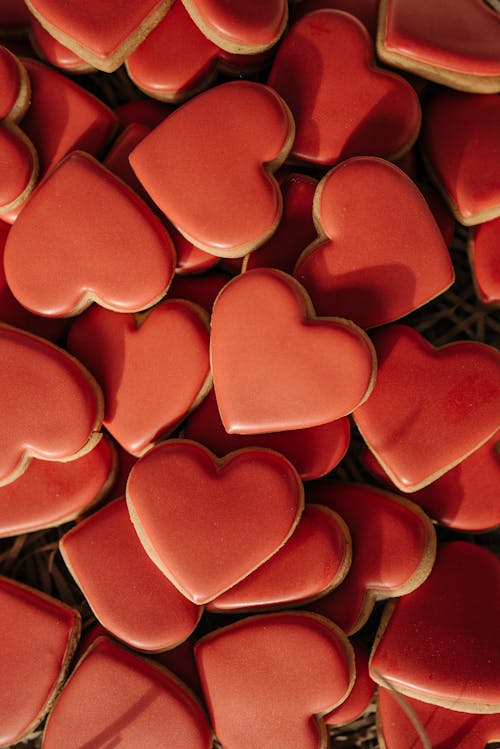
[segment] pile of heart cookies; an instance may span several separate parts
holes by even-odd
[[[0,459],[0,747],[29,746],[38,749],[257,749],[326,749],[335,731],[351,732],[367,710],[373,729],[358,746],[387,749],[479,749],[500,737],[500,540],[500,326],[494,316],[500,299],[500,14],[495,0],[295,0],[147,0],[79,3],[74,0],[3,0],[0,17],[0,381],[2,424]],[[431,322],[453,319],[462,304],[484,328],[457,323],[443,346]],[[30,556],[43,561],[43,574],[34,582],[22,564],[30,538]],[[465,283],[474,289],[464,302],[460,295]]]

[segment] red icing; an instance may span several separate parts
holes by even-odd
[[[417,95],[411,86],[398,76],[375,68],[371,41],[365,28],[357,19],[340,11],[320,10],[306,15],[292,27],[277,53],[268,81],[287,102],[295,119],[297,131],[291,154],[295,159],[322,165],[332,165],[351,156],[360,155],[376,155],[388,158],[398,156],[410,148],[417,135],[420,124],[420,108]]]
[[[500,305],[500,218],[478,225],[471,237],[469,247],[469,256],[474,277],[476,289],[479,297],[485,305]]]
[[[222,421],[227,432],[247,434],[301,429],[328,423],[348,414],[367,398],[372,388],[375,361],[369,340],[358,327],[345,320],[316,318],[302,287],[285,273],[271,269],[255,269],[235,278],[223,289],[214,306],[212,317],[211,358],[215,390]]]
[[[213,737],[202,708],[173,674],[152,664],[113,644],[105,638],[98,638],[79,663],[58,700],[46,725],[43,743],[45,749],[59,749],[73,745],[90,749],[119,742],[120,749],[157,749],[162,746],[172,749],[210,749]]]
[[[25,140],[19,137],[17,128],[12,125],[10,129],[0,122],[0,159],[2,166],[2,178],[0,182],[0,215],[8,211],[13,203],[19,200],[29,188],[37,168],[36,155]]]
[[[157,306],[141,321],[133,316],[120,314],[94,307],[73,325],[68,338],[68,347],[93,372],[104,391],[106,404],[104,424],[117,441],[129,452],[139,455],[176,426],[193,407],[210,386],[210,374],[208,348],[209,338],[206,322],[187,302],[172,300]]]
[[[133,169],[158,206],[185,236],[206,251],[219,256],[240,257],[265,241],[276,230],[281,214],[281,195],[273,178],[267,173],[278,167],[288,153],[293,135],[293,124],[282,100],[273,90],[260,84],[246,81],[238,81],[223,84],[201,94],[179,108],[138,145],[129,158]],[[203,122],[203,138],[199,138],[200,122]]]
[[[380,0],[302,0],[295,6],[294,19],[300,18],[304,15],[315,10],[330,8],[328,9],[340,10],[351,14],[360,20],[369,32],[371,37],[375,39],[376,34],[379,4]]]
[[[299,477],[288,461],[277,453],[251,448],[230,454],[222,461],[217,461],[209,451],[194,442],[175,440],[161,444],[147,453],[133,468],[127,486],[127,499],[131,516],[146,549],[155,562],[176,586],[194,602],[200,604],[208,602],[248,575],[278,551],[295,529],[303,508],[303,490]]]
[[[302,254],[298,261],[294,274],[307,290],[318,314],[345,317],[366,328],[392,321],[418,308],[447,289],[454,282],[454,271],[449,254],[427,203],[412,181],[394,166],[380,159],[360,157],[343,163],[330,172],[320,184],[315,199],[315,220],[320,229],[320,238]]]
[[[13,54],[4,47],[0,45],[0,121],[8,116],[15,105],[21,92],[21,83],[19,67]]]
[[[344,485],[323,481],[309,486],[307,490],[307,501],[323,504],[339,514],[346,523],[352,536],[353,552],[352,565],[344,582],[326,597],[311,606],[313,610],[328,617],[350,634],[359,630],[367,620],[373,608],[377,595],[384,597],[398,596],[416,588],[430,572],[434,560],[435,538],[431,523],[418,508],[394,495],[363,485],[348,484]]]
[[[352,642],[355,658],[355,666],[356,676],[353,688],[347,698],[339,707],[332,711],[324,717],[326,725],[336,726],[347,725],[362,715],[368,707],[374,695],[375,685],[368,672],[368,653],[365,647],[355,640]]]
[[[5,270],[8,283],[16,298],[32,311],[49,316],[70,316],[78,313],[93,301],[122,312],[134,312],[151,306],[163,296],[169,285],[175,264],[174,253],[168,234],[159,221],[135,195],[108,171],[86,154],[77,151],[66,158],[40,186],[9,233],[5,250]]]
[[[479,546],[465,542],[453,542],[440,548],[432,573],[419,589],[395,602],[392,614],[388,612],[371,656],[370,672],[375,681],[394,686],[396,690],[427,702],[467,712],[488,713],[500,711],[500,641],[498,637],[498,623],[500,615],[500,561],[493,553]]]
[[[7,746],[17,742],[36,727],[47,711],[72,652],[80,630],[80,618],[78,612],[50,598],[6,578],[0,578],[0,659],[3,685],[0,706],[0,745]]]
[[[283,454],[296,468],[303,480],[311,480],[325,475],[337,465],[345,455],[349,445],[350,435],[349,420],[345,417],[317,427],[276,433],[248,435],[228,434],[225,430],[220,418],[214,391],[212,391],[185,423],[183,430],[183,436],[201,443],[220,456],[237,449],[245,447],[256,446],[273,449]]]
[[[141,124],[151,129],[160,124],[163,120],[171,111],[171,107],[163,103],[149,99],[132,101],[120,105],[115,109],[115,113],[119,120],[120,124],[124,127],[134,123]]]
[[[128,513],[125,500],[117,500],[80,523],[61,539],[60,549],[66,563],[97,618],[109,631],[132,647],[147,651],[155,651],[172,647],[188,637],[197,625],[203,610],[189,601],[172,585],[147,556],[136,534]]]
[[[37,20],[33,17],[31,20],[30,33],[30,37],[34,46],[39,52],[41,57],[45,58],[50,64],[69,72],[87,72],[93,68],[67,47],[62,44],[55,38],[49,34]]]
[[[246,749],[250,746],[304,749],[322,749],[327,744],[327,731],[321,716],[346,698],[354,679],[352,651],[345,636],[324,619],[304,613],[289,612],[248,618],[210,634],[196,644],[195,653],[206,702],[215,732],[222,745],[231,749]]]
[[[366,442],[394,483],[403,491],[415,491],[422,488],[456,465],[490,438],[497,431],[500,402],[500,355],[494,348],[475,342],[456,342],[436,350],[413,329],[402,325],[394,325],[373,333],[378,362],[377,381],[369,400],[356,411],[354,418]]]
[[[171,285],[167,297],[172,298],[183,299],[199,305],[210,314],[216,298],[219,293],[231,277],[223,273],[217,272],[212,272],[206,275],[198,276],[182,275],[176,274]]]

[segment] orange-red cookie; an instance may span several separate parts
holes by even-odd
[[[363,23],[373,40],[375,40],[377,24],[379,4],[380,0],[302,0],[294,6],[292,13],[293,20],[297,20],[306,14],[315,10],[328,9],[341,10],[354,16]]]
[[[327,749],[328,737],[323,716],[347,698],[354,681],[354,659],[351,646],[342,631],[322,617],[300,612],[284,612],[251,617],[209,634],[196,644],[195,653],[206,703],[214,730],[222,745],[228,749],[247,749],[252,746],[280,749]]]
[[[53,462],[41,460],[33,460],[22,475],[15,481],[6,486],[0,488],[0,537],[16,535],[58,525],[72,520],[106,495],[113,483],[116,466],[115,454],[108,439],[101,439],[93,449],[81,457],[71,462]]]
[[[444,90],[428,101],[425,108],[421,142],[423,158],[430,175],[447,202],[456,219],[466,226],[482,223],[500,216],[500,153],[498,147],[500,136],[500,97],[496,95],[467,94]]]
[[[15,581],[0,577],[0,658],[2,678],[2,697],[0,701],[0,746],[7,747],[20,741],[34,730],[50,708],[61,686],[80,633],[80,617],[78,612],[55,600]]]
[[[423,508],[427,514],[442,525],[463,531],[478,532],[490,530],[500,525],[500,499],[498,489],[500,485],[500,436],[497,432],[483,445],[456,466],[427,486],[420,490],[412,493],[411,499]],[[363,465],[376,477],[394,486],[372,453],[367,449],[362,456]]]
[[[368,707],[373,697],[375,689],[375,685],[369,674],[368,667],[368,653],[364,646],[355,639],[350,642],[353,648],[355,659],[355,681],[352,689],[346,700],[338,707],[324,716],[325,724],[332,726],[336,726],[347,725],[361,716]]]
[[[235,611],[244,612],[285,608],[309,602],[326,594],[342,583],[351,564],[351,545],[349,531],[339,516],[327,508],[317,505],[307,505],[293,534],[281,549],[257,570],[207,605],[207,610],[221,613]]]
[[[500,714],[486,715],[474,715],[425,703],[406,696],[403,697],[380,686],[378,692],[378,702],[377,725],[379,741],[382,749],[419,749],[424,746],[423,739],[427,738],[428,745],[441,749],[484,749],[487,744],[500,739]]]
[[[155,202],[183,235],[206,252],[223,257],[240,257],[264,243],[275,232],[281,217],[281,194],[272,174],[288,155],[294,136],[293,121],[287,107],[275,91],[264,85],[247,81],[235,81],[212,88],[181,106],[136,147],[130,157],[133,169]],[[203,122],[203,138],[200,138],[200,122]]]
[[[369,400],[358,409],[353,417],[368,446],[393,482],[402,491],[413,492],[428,485],[466,458],[488,440],[499,428],[500,398],[500,354],[494,348],[481,343],[460,341],[435,349],[415,329],[402,325],[394,325],[375,332],[372,337],[377,354],[378,365],[377,380]]]
[[[2,425],[0,440],[0,486],[12,482],[24,472],[32,458],[57,461],[65,461],[75,459],[92,448],[99,441],[103,407],[101,391],[87,370],[61,349],[39,338],[4,324],[0,324],[0,382]]]
[[[37,52],[38,56],[54,66],[70,73],[88,73],[96,70],[90,65],[86,62],[73,51],[65,46],[49,33],[43,27],[33,16],[30,27],[30,40],[33,47]]]
[[[429,703],[469,713],[500,713],[500,640],[498,636],[498,623],[500,615],[500,561],[493,552],[474,544],[459,541],[444,545],[439,549],[433,572],[418,590],[389,604],[384,612],[370,659],[370,673],[373,679],[384,686],[388,684],[404,694]]]
[[[77,0],[26,0],[27,6],[45,29],[61,43],[95,68],[108,72],[116,70],[159,22],[170,8],[173,0],[134,0],[133,4],[126,0],[95,0],[86,3],[84,9]]]
[[[173,647],[188,637],[197,625],[202,613],[202,608],[190,602],[169,581],[150,559],[142,547],[130,519],[125,500],[119,499],[92,515],[64,535],[59,547],[65,562],[97,618],[112,634],[132,647],[145,651],[158,651]]]
[[[378,158],[360,157],[346,161],[328,173],[319,184],[314,200],[314,217],[319,236],[299,257],[294,274],[307,290],[317,313],[348,318],[364,328],[374,327],[397,319],[420,307],[447,289],[454,281],[454,270],[446,245],[426,201],[411,180],[392,164]]]
[[[24,67],[14,54],[5,47],[0,45],[0,120],[7,119],[12,122],[16,122],[22,118],[29,106],[31,89],[28,76]]]
[[[411,85],[398,76],[376,68],[374,64],[372,42],[364,26],[352,16],[343,12],[328,9],[315,11],[301,18],[290,30],[276,56],[268,81],[286,101],[294,116],[297,130],[291,153],[293,160],[327,166],[331,166],[351,156],[370,155],[396,159],[403,155],[414,143],[420,127],[420,108],[418,98]]]
[[[353,552],[352,565],[344,582],[327,596],[311,606],[313,610],[330,618],[350,635],[356,632],[364,625],[372,611],[377,597],[391,597],[403,595],[417,588],[429,574],[435,558],[436,538],[431,521],[416,505],[395,495],[365,485],[339,484],[329,481],[322,481],[310,485],[307,490],[307,502],[321,503],[339,514],[346,523],[352,536]]]
[[[350,438],[350,429],[349,420],[345,417],[320,426],[274,433],[249,435],[229,434],[225,431],[218,410],[215,392],[211,391],[207,397],[190,416],[183,427],[183,437],[202,443],[220,457],[231,451],[245,447],[256,446],[272,449],[284,455],[295,467],[303,480],[312,480],[326,475],[342,460],[348,449]]]
[[[91,749],[118,746],[122,749],[157,749],[162,746],[171,749],[211,749],[213,736],[202,708],[182,682],[170,672],[119,647],[103,636],[96,640],[79,662],[56,703],[46,724],[43,739],[43,749],[60,749],[70,746]]]
[[[2,166],[2,172],[0,176],[0,219],[8,218],[8,214],[23,206],[35,186],[38,174],[38,157],[33,145],[21,129],[11,123],[0,123],[0,162]]]
[[[468,248],[469,256],[476,292],[480,300],[486,305],[495,307],[500,305],[500,218],[481,224],[473,229],[469,237]]]
[[[173,429],[200,401],[211,387],[207,322],[201,310],[182,300],[171,300],[163,303],[141,318],[100,309],[95,306],[75,322],[68,337],[68,347],[93,373],[103,389],[106,402],[104,424],[113,437],[130,453],[140,455]]]
[[[381,0],[380,7],[377,49],[380,58],[389,65],[415,73],[428,79],[452,88],[481,93],[495,93],[500,91],[500,15],[483,0],[443,0],[428,4],[413,0]]]
[[[219,0],[182,0],[190,16],[206,37],[223,49],[231,53],[242,54],[252,54],[262,52],[272,47],[279,39],[286,27],[288,16],[288,6],[286,0],[254,0],[250,3],[245,0],[234,0],[230,3]]]
[[[210,314],[217,295],[232,278],[224,273],[213,271],[205,275],[185,275],[177,273],[174,278],[167,294],[167,298],[186,300],[200,306]]]
[[[370,341],[362,330],[349,321],[336,318],[317,318],[306,292],[292,277],[278,270],[263,268],[243,273],[225,286],[215,303],[212,316],[211,357],[215,391],[222,421],[227,433],[252,434],[302,429],[327,423],[347,415],[367,399],[372,389],[375,375],[375,359]]]
[[[153,560],[167,576],[189,599],[198,604],[207,603],[247,576],[279,550],[293,533],[303,510],[303,488],[298,474],[283,456],[268,450],[249,448],[232,453],[221,460],[197,443],[183,440],[171,440],[155,447],[137,462],[131,472],[127,486],[127,501],[131,516],[142,543]]]
[[[168,234],[159,220],[131,190],[87,154],[76,152],[66,158],[40,186],[10,231],[5,248],[5,269],[7,281],[15,297],[31,311],[48,316],[75,316],[94,302],[121,312],[135,312],[150,307],[162,298],[169,286],[175,265],[174,249]]]

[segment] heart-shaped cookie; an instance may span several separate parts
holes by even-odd
[[[31,18],[30,31],[29,37],[32,47],[36,50],[38,57],[63,71],[80,74],[94,72],[95,68],[80,57],[72,50],[65,46],[48,32],[43,27],[34,17]]]
[[[476,226],[470,233],[468,245],[469,259],[476,291],[479,298],[486,305],[496,307],[500,305],[500,218]]]
[[[500,157],[498,146],[500,135],[500,97],[495,95],[467,94],[443,90],[426,103],[421,142],[422,152],[427,170],[458,221],[467,226],[483,223],[500,216]]]
[[[190,602],[169,581],[152,562],[142,547],[130,519],[125,500],[119,499],[84,520],[62,537],[59,548],[66,564],[97,618],[110,632],[133,648],[145,651],[157,651],[173,647],[188,637],[197,625],[202,613],[202,608]]]
[[[249,448],[232,453],[222,460],[217,459],[203,446],[185,440],[172,440],[154,448],[138,461],[131,471],[127,487],[127,500],[131,516],[142,543],[153,560],[186,597],[198,604],[207,603],[247,576],[279,550],[294,531],[303,509],[303,488],[297,473],[284,457],[271,451]]]
[[[343,583],[324,598],[310,606],[313,610],[331,619],[350,635],[356,632],[365,624],[373,609],[377,597],[391,597],[403,595],[419,586],[431,571],[435,556],[436,538],[431,521],[416,505],[395,495],[365,485],[349,484],[339,484],[329,481],[321,481],[310,485],[307,490],[307,502],[321,503],[340,515],[347,525],[351,534],[353,547],[352,565]]]
[[[211,749],[213,736],[202,707],[183,683],[170,672],[119,647],[106,638],[101,636],[92,644],[77,665],[55,705],[46,724],[43,739],[43,749],[57,749],[72,746],[90,749],[118,746],[122,749],[157,749],[162,746],[172,749]]]
[[[29,78],[25,68],[15,55],[4,46],[0,45],[0,120],[4,120],[8,119],[11,122],[17,122],[23,117],[30,103],[31,88]]]
[[[388,64],[417,74],[428,79],[452,88],[480,93],[495,93],[500,91],[500,15],[483,0],[441,0],[428,6],[416,0],[381,0],[380,8],[377,50],[381,59]]]
[[[68,336],[68,348],[92,371],[105,393],[105,407],[104,424],[119,443],[132,454],[140,455],[174,428],[197,404],[206,394],[211,386],[208,325],[201,309],[181,300],[172,300],[161,304],[141,318],[112,312],[95,306],[75,322]]]
[[[402,325],[394,325],[375,332],[372,337],[377,354],[378,366],[377,381],[369,400],[358,409],[353,417],[368,446],[393,482],[402,491],[413,492],[431,483],[463,460],[488,440],[499,428],[500,396],[500,354],[494,348],[477,342],[455,342],[435,350],[415,329]]]
[[[376,35],[379,4],[380,0],[302,0],[294,5],[292,13],[293,20],[297,20],[303,16],[315,10],[330,9],[343,11],[354,16],[363,23],[373,40],[375,40]]]
[[[65,159],[41,185],[12,228],[7,239],[4,261],[7,281],[13,293],[22,304],[35,313],[56,317],[77,315],[94,301],[104,306],[122,312],[135,312],[151,306],[161,299],[170,284],[175,265],[174,249],[168,234],[161,223],[135,194],[90,156],[81,152],[75,152]]]
[[[126,0],[115,0],[111,3],[98,0],[87,3],[84,10],[76,0],[27,0],[26,4],[40,24],[55,38],[95,68],[108,72],[116,70],[163,17],[170,7],[172,0],[135,0],[132,4]]]
[[[150,129],[154,128],[161,123],[166,116],[171,113],[172,107],[165,103],[150,99],[142,99],[133,101],[127,101],[120,105],[114,110],[115,114],[118,118],[120,126],[124,128],[131,124],[140,124]]]
[[[346,700],[337,708],[324,716],[325,724],[332,726],[336,726],[347,725],[361,716],[369,706],[373,697],[375,689],[375,685],[369,674],[368,667],[368,653],[365,647],[358,640],[354,639],[350,642],[353,648],[355,660],[355,681],[352,689]]]
[[[344,457],[349,445],[350,437],[350,425],[347,417],[316,427],[265,434],[246,435],[227,434],[221,421],[214,390],[207,397],[189,417],[183,428],[183,437],[202,443],[216,454],[222,456],[234,450],[246,447],[257,446],[272,449],[284,455],[295,467],[303,480],[312,480],[328,474]]]
[[[309,13],[292,26],[276,56],[268,81],[286,101],[294,117],[297,131],[291,154],[294,159],[319,165],[330,166],[351,156],[371,155],[394,159],[398,158],[411,147],[418,134],[420,123],[420,108],[417,95],[411,86],[397,75],[376,68],[373,62],[372,42],[364,26],[350,14],[328,9]]]
[[[0,706],[0,746],[8,746],[20,741],[34,730],[46,714],[61,686],[80,634],[80,617],[79,613],[58,601],[15,581],[0,577],[0,659],[2,674],[2,684]]]
[[[33,457],[45,460],[65,461],[74,459],[91,449],[101,437],[99,431],[102,420],[103,404],[102,393],[90,373],[64,351],[44,340],[4,324],[0,324],[0,382],[2,425],[0,440],[0,486],[12,482],[23,473]]]
[[[184,236],[205,251],[223,257],[241,257],[262,244],[275,232],[281,217],[281,194],[272,174],[288,155],[294,136],[293,121],[286,105],[274,90],[264,85],[247,81],[235,81],[212,88],[181,106],[138,145],[130,155],[131,166],[154,201]],[[199,137],[200,122],[203,122],[203,139]]]
[[[2,165],[2,173],[0,179],[0,218],[7,220],[10,212],[21,208],[29,197],[35,186],[38,174],[38,157],[32,143],[18,126],[8,122],[0,122],[0,161]]]
[[[449,253],[426,201],[411,180],[396,167],[381,159],[360,157],[346,161],[328,173],[320,183],[314,199],[314,218],[320,237],[303,252],[297,263],[294,274],[307,290],[317,313],[323,315],[336,315],[350,319],[362,327],[367,328],[390,322],[411,312],[445,291],[454,282],[454,272]]]
[[[348,528],[337,514],[319,505],[307,505],[293,534],[282,548],[253,573],[208,604],[208,610],[221,613],[235,611],[246,612],[289,607],[309,602],[324,595],[342,583],[351,563],[351,543]]]
[[[388,605],[384,613],[370,659],[370,672],[373,679],[384,686],[390,685],[404,694],[429,703],[469,713],[500,713],[500,641],[498,637],[498,623],[500,615],[500,561],[493,552],[472,543],[458,541],[444,545],[439,549],[434,569],[422,586],[412,593]]]
[[[298,282],[281,271],[264,268],[243,273],[226,285],[215,302],[212,317],[211,357],[215,391],[222,421],[227,432],[246,434],[294,430],[325,424],[345,416],[359,406],[370,395],[374,379],[375,358],[368,337],[350,321],[333,318],[317,318],[307,295]]]
[[[248,618],[209,634],[196,644],[195,654],[206,703],[214,730],[222,745],[231,749],[245,749],[250,746],[303,749],[326,749],[328,736],[322,716],[346,698],[354,682],[354,660],[351,646],[343,632],[322,617],[300,612],[284,612]]]

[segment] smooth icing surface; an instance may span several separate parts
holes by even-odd
[[[483,303],[489,305],[500,305],[500,218],[480,225],[475,228],[469,242],[469,256],[477,293]]]
[[[454,272],[449,253],[427,203],[412,181],[394,166],[380,159],[361,157],[344,162],[329,173],[320,183],[315,198],[315,221],[320,230],[320,238],[300,256],[294,274],[307,290],[317,313],[323,315],[335,315],[352,320],[365,329],[392,321],[418,308],[447,289],[454,282]]]
[[[245,257],[243,267],[244,271],[259,267],[272,267],[282,270],[291,274],[302,250],[316,238],[316,231],[313,220],[313,198],[318,183],[314,178],[299,174],[292,174],[280,185],[283,197],[283,215],[277,230],[265,244]]]
[[[397,75],[374,68],[372,43],[366,30],[358,20],[345,13],[328,9],[315,11],[303,17],[290,29],[276,56],[268,81],[286,101],[294,117],[297,131],[291,154],[294,159],[322,165],[332,165],[351,156],[371,154],[395,159],[410,148],[417,135],[420,124],[420,108],[417,95],[411,86]]]
[[[180,275],[178,272],[174,277],[167,296],[173,299],[183,299],[199,305],[210,314],[217,295],[231,278],[231,277],[223,273],[213,271],[206,275],[199,276],[195,275]]]
[[[285,28],[288,15],[288,8],[286,0],[254,0],[250,3],[245,0],[233,0],[229,3],[218,0],[181,0],[195,22],[200,28],[204,35],[229,52],[240,53],[249,53],[262,51],[271,47],[277,42]]]
[[[26,195],[33,185],[38,165],[36,155],[31,145],[26,138],[20,137],[20,131],[12,126],[8,128],[0,122],[0,158],[2,166],[2,177],[0,181],[0,215],[8,210]]]
[[[351,14],[360,20],[374,39],[376,34],[379,4],[380,0],[302,0],[294,6],[293,14],[293,18],[297,19],[310,12],[321,9],[327,9],[340,10]]]
[[[369,447],[392,480],[402,491],[415,491],[422,488],[456,465],[487,441],[497,431],[500,406],[500,355],[494,348],[480,343],[459,341],[435,350],[418,332],[407,326],[395,325],[373,333],[372,339],[377,353],[378,367],[377,380],[369,400],[354,413],[356,423]]]
[[[258,610],[264,608],[294,606],[320,596],[340,584],[349,570],[351,558],[350,536],[347,529],[336,515],[322,506],[307,505],[293,534],[283,547],[270,559],[253,573],[208,604],[208,610],[217,612]]]
[[[14,108],[21,92],[21,86],[20,71],[14,55],[5,47],[0,45],[0,121],[9,116],[9,115]]]
[[[212,316],[211,357],[215,391],[222,421],[227,432],[246,434],[302,429],[331,422],[350,413],[369,395],[373,384],[375,361],[369,340],[358,327],[345,320],[316,318],[306,294],[300,285],[285,273],[271,269],[255,269],[237,277],[224,288],[215,303]]]
[[[365,647],[356,640],[351,641],[353,647],[355,658],[355,667],[356,675],[353,687],[347,698],[340,706],[323,717],[327,725],[336,726],[345,725],[355,720],[363,714],[369,705],[374,695],[375,685],[369,674],[368,667],[368,653]]]
[[[500,434],[496,433],[487,442],[456,466],[424,488],[411,494],[411,499],[425,510],[427,514],[442,525],[465,531],[485,531],[500,525],[500,501],[498,489],[500,485]],[[390,484],[390,480],[372,454],[367,449],[362,457],[363,464],[375,476]]]
[[[367,620],[373,608],[376,596],[389,597],[402,595],[418,587],[430,572],[434,559],[436,542],[432,524],[418,507],[396,496],[365,485],[339,484],[329,481],[321,481],[307,487],[307,501],[323,504],[339,514],[348,526],[352,538],[353,554],[351,567],[344,582],[326,597],[310,606],[313,610],[328,617],[350,635],[360,629]]]
[[[428,704],[405,696],[405,703],[413,711],[431,746],[441,749],[484,749],[487,743],[500,739],[500,714],[488,715],[473,715]],[[388,689],[378,687],[378,720],[379,736],[383,743],[384,749],[419,749],[422,745],[417,729],[398,701]]]
[[[246,749],[250,746],[303,749],[325,749],[328,743],[326,728],[320,716],[346,699],[354,680],[353,655],[348,641],[342,632],[322,618],[305,613],[285,612],[248,618],[210,634],[196,644],[195,654],[206,703],[216,735],[224,747],[231,749]]]
[[[60,68],[69,72],[90,72],[93,68],[88,63],[81,59],[78,55],[49,34],[36,19],[32,16],[30,27],[30,38],[34,46],[39,52],[40,56],[56,67]]]
[[[276,229],[281,216],[281,196],[277,184],[268,172],[274,171],[288,154],[293,138],[293,122],[283,101],[272,89],[261,84],[245,81],[235,81],[218,86],[199,95],[179,108],[138,145],[130,157],[132,167],[152,198],[182,234],[203,250],[219,256],[240,257],[264,242]],[[203,122],[203,138],[200,138],[200,122]]]
[[[495,554],[480,546],[458,541],[440,547],[432,574],[416,591],[394,602],[392,610],[385,612],[370,661],[370,674],[375,681],[392,684],[398,691],[426,702],[470,713],[500,713],[500,641],[498,637],[498,623],[500,615],[500,562]]]
[[[0,324],[0,391],[2,395],[2,430],[0,436],[0,486],[13,480],[25,470],[31,457],[49,460],[64,461],[89,448],[96,438],[102,419],[102,396],[97,385],[86,371],[61,349],[22,331]]]
[[[131,453],[139,455],[174,427],[188,413],[210,388],[209,337],[206,322],[188,302],[173,300],[161,304],[142,319],[94,307],[74,323],[68,338],[68,348],[92,371],[105,393],[105,426],[120,444]]]
[[[203,444],[220,457],[231,451],[245,447],[256,446],[273,449],[282,454],[294,465],[303,480],[312,480],[325,475],[341,461],[348,449],[350,438],[350,425],[346,417],[315,427],[276,433],[248,435],[228,434],[225,430],[219,415],[215,393],[211,391],[207,397],[190,416],[183,428],[183,436]]]
[[[202,709],[185,687],[173,674],[150,663],[115,645],[105,638],[99,638],[79,663],[58,700],[46,725],[43,741],[43,749],[59,749],[71,746],[92,749],[114,745],[124,749],[156,749],[163,746],[173,749],[210,749],[213,737]]]
[[[16,298],[31,311],[49,316],[71,316],[85,309],[92,301],[122,312],[134,312],[151,306],[163,296],[169,285],[175,265],[174,250],[168,234],[159,221],[129,189],[87,154],[78,151],[66,158],[40,186],[10,231],[5,248],[5,270],[8,283]],[[53,214],[55,204],[58,212]]]
[[[80,617],[77,611],[12,580],[0,576],[0,658],[2,677],[2,698],[0,702],[0,746],[6,746],[15,743],[35,728],[44,716],[55,693],[75,647],[80,631]]]
[[[53,526],[69,521],[85,510],[92,503],[104,496],[112,481],[115,467],[114,455],[107,439],[101,439],[93,449],[78,459],[68,462],[52,462],[40,460],[33,460],[22,475],[15,481],[0,489],[0,537],[9,536]]]
[[[422,149],[432,177],[443,194],[458,221],[466,225],[477,224],[500,216],[500,153],[498,146],[500,135],[500,97],[496,95],[466,94],[444,90],[431,99],[426,105],[422,136]]]
[[[219,258],[202,250],[180,233],[171,223],[167,221],[168,229],[175,246],[177,258],[176,274],[202,273],[212,268],[219,263]]]
[[[189,601],[173,586],[150,559],[142,547],[130,519],[125,500],[119,499],[81,522],[61,539],[60,550],[68,567],[98,619],[109,631],[132,647],[148,651],[155,651],[172,647],[188,637],[197,625],[203,610]]]
[[[271,451],[249,448],[229,455],[223,460],[216,460],[210,452],[197,443],[173,439],[152,449],[132,468],[127,487],[127,500],[132,519],[143,544],[153,560],[179,589],[194,602],[200,604],[208,602],[248,575],[278,551],[293,533],[303,509],[303,488],[297,473],[284,457]]]

